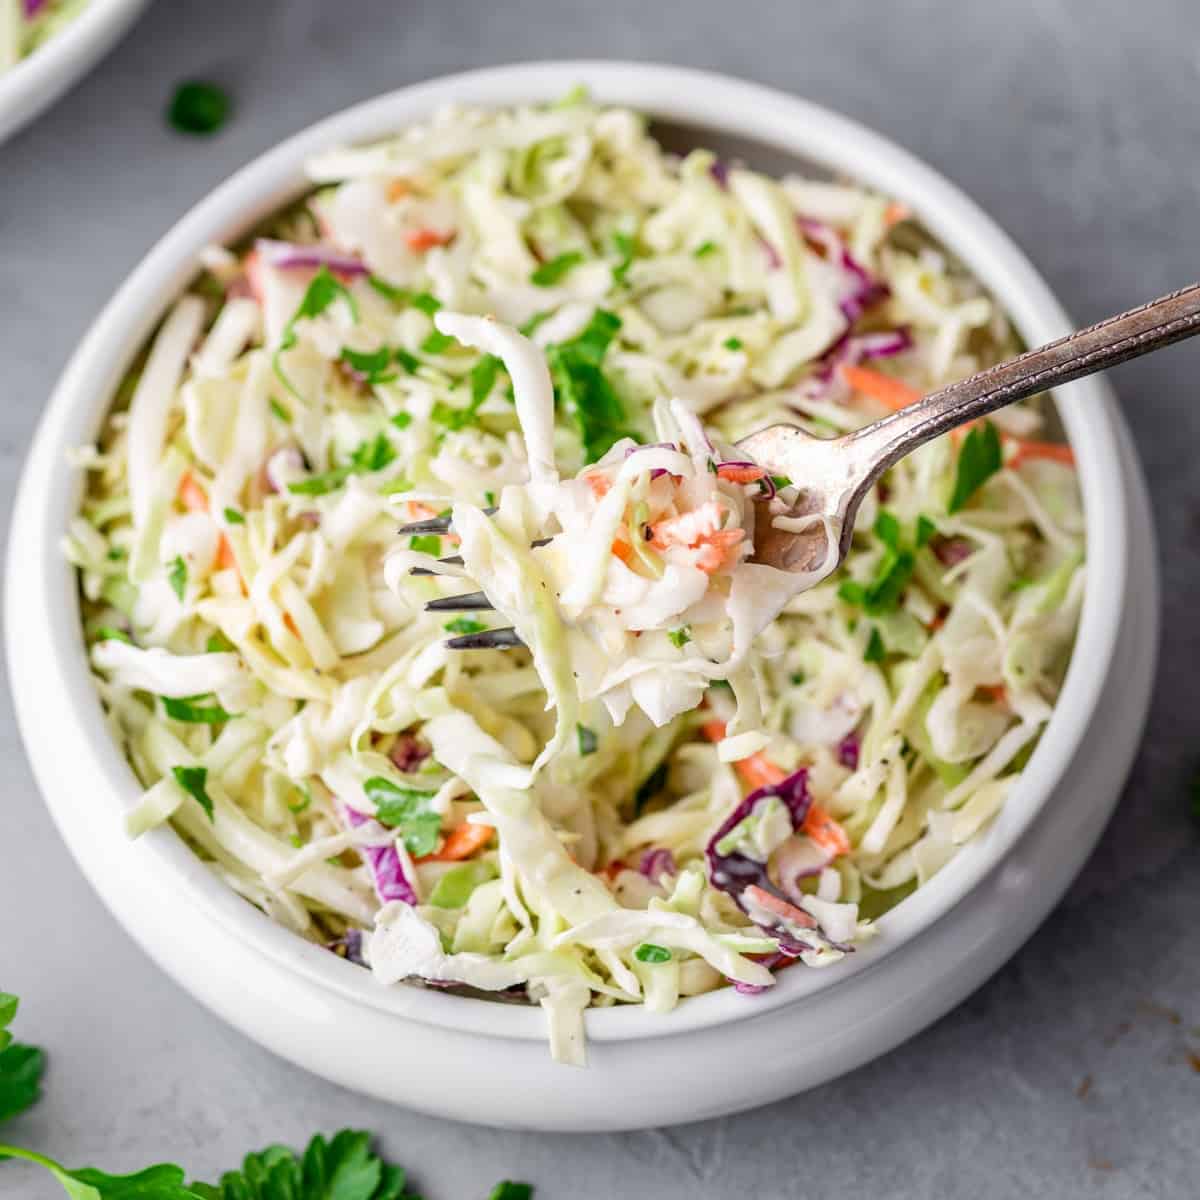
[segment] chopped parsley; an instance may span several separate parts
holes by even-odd
[[[598,739],[596,733],[588,727],[578,723],[576,728],[577,736],[578,751],[581,757],[590,755],[596,752],[598,748]]]
[[[539,265],[530,275],[530,281],[535,285],[544,287],[551,286],[559,282],[575,267],[584,262],[584,255],[578,251],[567,251]]]
[[[846,602],[861,608],[870,616],[879,616],[895,611],[899,606],[903,593],[911,578],[915,567],[915,552],[913,547],[903,542],[899,520],[887,510],[880,510],[874,528],[875,535],[884,543],[884,549],[876,565],[873,579],[866,583],[848,579],[839,586],[838,595]]]
[[[985,421],[982,426],[975,426],[968,433],[959,453],[953,489],[947,507],[948,513],[953,514],[961,510],[987,479],[999,471],[1002,465],[1002,453],[999,435],[994,425],[989,421]]]
[[[441,549],[441,539],[439,535],[432,534],[414,535],[410,538],[410,548],[415,551],[436,556],[440,555]]]
[[[287,485],[289,493],[300,495],[318,496],[327,494],[338,489],[350,475],[373,473],[386,468],[396,457],[395,449],[385,434],[381,432],[372,440],[361,443],[352,453],[350,463]]]
[[[394,352],[394,358],[397,364],[403,368],[409,374],[415,374],[421,364],[419,359],[414,355],[402,348],[397,348]]]
[[[185,723],[198,724],[219,724],[231,719],[237,714],[230,714],[216,703],[198,704],[197,701],[212,699],[208,696],[195,696],[183,698],[175,698],[163,696],[161,699],[168,718]]]
[[[642,943],[635,948],[634,957],[641,962],[651,964],[658,964],[669,962],[672,957],[671,951],[667,948],[651,943]]]
[[[390,419],[390,423],[396,428],[402,430],[408,428],[412,421],[412,415],[406,412],[400,412],[393,415]]]
[[[399,305],[407,304],[412,302],[413,297],[406,289],[398,288],[377,276],[369,275],[366,281],[375,292],[392,303]]]
[[[375,817],[382,825],[399,830],[408,853],[419,857],[433,852],[436,848],[441,826],[441,815],[429,809],[429,805],[434,793],[400,786],[383,777],[376,776],[368,779],[363,786],[366,796],[375,806]]]
[[[693,256],[698,259],[702,259],[716,252],[718,248],[714,241],[708,240],[696,247],[693,252]]]
[[[481,357],[471,370],[469,377],[472,409],[478,409],[492,392],[501,364],[497,357],[489,354]]]
[[[425,338],[420,347],[421,353],[435,355],[444,353],[447,349],[455,343],[455,339],[451,336],[435,329]]]
[[[427,292],[422,292],[411,296],[411,305],[419,310],[432,317],[442,306],[441,302]]]
[[[291,415],[287,410],[273,395],[269,400],[269,404],[270,410],[278,420],[287,424],[291,424]]]
[[[134,644],[130,635],[119,629],[109,626],[102,626],[96,629],[94,636],[96,641],[117,640],[131,645]]]
[[[300,800],[296,802],[288,804],[288,811],[295,815],[298,815],[304,812],[312,803],[312,795],[310,787],[306,784],[297,784],[296,789],[300,795]]]
[[[186,564],[181,556],[177,555],[168,566],[167,573],[167,580],[180,601],[183,602],[185,595],[188,578],[188,573]]]
[[[237,510],[226,506],[223,510],[223,515],[226,522],[233,525],[241,525],[245,524],[245,518],[243,514]]]
[[[618,256],[618,262],[612,267],[612,279],[615,284],[622,285],[626,284],[626,277],[637,252],[637,246],[635,238],[628,234],[619,231],[612,234],[612,242],[614,250]]]
[[[531,337],[542,324],[553,315],[552,310],[546,310],[537,313],[522,325],[519,328],[519,332],[526,337]]]
[[[388,347],[384,346],[374,351],[357,351],[347,347],[343,347],[340,354],[340,361],[362,376],[368,384],[373,385],[393,381],[396,377],[396,373],[387,371],[393,360],[393,353]]]
[[[486,505],[490,508],[495,507],[496,503],[496,496],[494,492],[488,489],[484,494]]]
[[[743,349],[743,344],[742,340],[736,337],[729,337],[721,344],[727,349],[731,351],[739,351]]]
[[[489,1196],[488,1200],[532,1200],[533,1192],[533,1187],[526,1183],[505,1180],[496,1184]]]
[[[217,653],[230,652],[235,650],[235,645],[220,631],[218,631],[209,636],[206,642],[206,653]]]
[[[791,486],[791,481],[787,477],[780,475],[771,476],[772,481],[777,489],[782,489]]]
[[[295,327],[298,321],[317,317],[323,313],[340,297],[345,301],[354,321],[358,320],[357,306],[351,293],[333,274],[326,265],[322,265],[313,276],[297,308],[284,327],[279,343],[272,358],[272,364],[275,374],[291,394],[298,399],[303,399],[282,369],[281,355],[296,346],[297,338]]]
[[[620,318],[607,310],[597,309],[586,328],[574,339],[547,347],[547,359],[553,380],[557,406],[572,420],[579,432],[587,463],[600,459],[616,441],[625,436],[632,436],[627,426],[624,406],[612,385],[600,367],[609,347],[621,327]]]
[[[202,136],[214,134],[226,123],[232,108],[228,94],[216,84],[200,81],[186,81],[179,84],[174,91],[167,110],[167,120],[173,128],[182,133]]]
[[[18,997],[0,991],[0,1122],[13,1117],[29,1108],[39,1099],[41,1078],[44,1070],[44,1054],[39,1048],[15,1042],[7,1028],[15,1018],[19,1005]]]
[[[173,766],[171,770],[176,783],[201,806],[211,822],[214,818],[214,808],[213,803],[206,790],[207,768],[200,766]]]
[[[448,632],[463,636],[482,632],[488,627],[482,622],[473,618],[463,617],[458,617],[446,623],[443,628]]]
[[[684,626],[673,630],[669,631],[667,635],[670,642],[677,648],[681,648],[692,640],[689,627]]]
[[[886,660],[886,650],[878,628],[872,627],[871,631],[863,657],[864,661],[870,663],[880,663]]]
[[[916,548],[923,548],[937,532],[934,522],[922,514],[917,518],[915,540]]]

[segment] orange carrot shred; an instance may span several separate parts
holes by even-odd
[[[178,490],[178,498],[183,507],[189,511],[196,512],[207,512],[209,507],[208,497],[206,493],[190,471],[185,471],[181,478]]]
[[[445,233],[430,229],[409,230],[404,236],[406,243],[410,249],[416,252],[422,252],[432,248],[448,244],[455,236],[454,231]]]
[[[851,846],[850,840],[842,826],[817,804],[813,803],[810,807],[802,828],[803,833],[813,841],[834,856],[849,853]]]
[[[1039,460],[1055,461],[1069,466],[1075,466],[1075,456],[1070,444],[1030,440],[1009,437],[1004,439],[1006,443],[1014,448],[1007,462],[1006,466],[1015,467],[1024,461]]]
[[[416,862],[425,862],[438,861],[445,862],[458,861],[471,857],[486,847],[495,832],[493,826],[464,823],[449,833],[438,851],[415,859]]]
[[[922,393],[899,380],[869,368],[850,364],[842,364],[838,370],[851,388],[877,401],[892,411],[899,411],[922,399]]]
[[[802,909],[779,898],[759,886],[752,884],[744,889],[743,894],[745,898],[772,913],[804,928],[815,928],[817,923],[813,917]]]

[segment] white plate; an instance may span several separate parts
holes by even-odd
[[[0,143],[32,119],[76,82],[107,53],[145,7],[150,0],[92,0],[79,17],[31,55],[0,75]]]
[[[140,790],[102,720],[83,654],[73,573],[58,555],[58,540],[79,496],[79,481],[62,465],[66,447],[92,440],[112,390],[130,359],[195,268],[195,254],[206,242],[232,239],[305,187],[300,164],[316,149],[385,135],[448,102],[502,104],[558,96],[582,80],[600,99],[639,107],[719,150],[736,144],[749,157],[807,162],[857,178],[905,201],[1004,303],[1028,343],[1063,335],[1071,324],[1026,259],[982,212],[937,174],[887,141],[847,120],[785,95],[714,75],[648,65],[581,63],[508,67],[444,79],[385,96],[323,122],[256,161],[198,206],[153,250],[101,315],[64,374],[39,430],[22,482],[10,543],[7,633],[18,715],[39,783],[72,851],[106,902],[145,948],[186,987],[248,1034],[286,1056],[350,1087],[459,1119],[551,1129],[618,1129],[696,1119],[738,1109],[814,1085],[895,1045],[953,1005],[1019,946],[1065,888],[1101,830],[1131,760],[1146,710],[1157,607],[1152,539],[1137,465],[1123,459],[1123,428],[1106,386],[1082,380],[1058,392],[1060,412],[1077,454],[1089,532],[1089,580],[1076,651],[1057,710],[1002,815],[935,878],[881,920],[879,936],[832,970],[786,972],[775,989],[752,999],[727,990],[692,999],[667,1017],[628,1007],[588,1012],[592,1068],[579,1073],[548,1061],[540,1012],[408,987],[380,989],[366,972],[294,937],[226,890],[166,827],[132,845],[123,838],[120,817]]]

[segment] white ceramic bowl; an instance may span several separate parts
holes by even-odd
[[[0,142],[36,116],[83,76],[116,42],[150,0],[92,0],[79,17],[31,55],[0,75]]]
[[[586,1073],[550,1063],[539,1010],[447,995],[414,987],[380,988],[368,973],[286,932],[218,883],[168,827],[129,844],[120,819],[140,788],[104,723],[81,642],[74,573],[59,555],[59,538],[79,499],[81,480],[64,465],[66,448],[91,441],[126,365],[191,276],[202,245],[230,240],[305,189],[301,163],[317,149],[385,136],[448,102],[500,105],[560,95],[582,81],[601,99],[642,109],[700,143],[782,164],[785,159],[849,175],[903,200],[1005,305],[1026,341],[1036,344],[1064,334],[1071,324],[1025,257],[977,207],[935,172],[892,144],[841,117],[783,94],[710,74],[642,64],[571,63],[512,66],[446,78],[381,97],[318,124],[243,169],[186,216],[150,253],[98,318],[58,384],[30,453],[14,516],[8,572],[8,650],[20,724],[43,792],[73,853],[105,901],[153,957],[188,989],[253,1038],[320,1074],[369,1093],[459,1119],[550,1129],[618,1129],[696,1119],[742,1108],[812,1086],[887,1050],[945,1011],[1005,960],[1059,897],[1097,837],[1125,775],[1145,714],[1157,611],[1152,545],[1140,476],[1122,444],[1123,429],[1106,386],[1091,379],[1060,391],[1060,413],[1077,454],[1089,532],[1089,580],[1076,650],[1059,704],[1021,781],[997,821],[928,884],[880,920],[879,936],[834,969],[786,972],[775,989],[752,999],[727,990],[688,1000],[670,1016],[629,1008],[591,1011],[587,1018],[592,1064]],[[1122,688],[1104,688],[1117,671]]]

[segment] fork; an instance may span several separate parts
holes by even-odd
[[[773,475],[786,477],[799,492],[790,509],[767,511],[768,498],[757,499],[752,560],[788,571],[808,571],[827,560],[831,533],[837,538],[835,569],[849,552],[858,508],[880,477],[898,461],[940,435],[977,420],[1002,407],[1148,353],[1200,333],[1200,284],[1194,284],[1000,363],[929,394],[913,404],[846,435],[821,439],[795,426],[782,423],[754,432],[736,444],[746,457]],[[512,627],[456,636],[445,643],[452,649],[501,649],[523,645]],[[432,600],[424,607],[431,612],[485,611],[492,607],[483,591]],[[451,531],[449,518],[433,518],[401,527],[400,534],[445,534]],[[796,532],[777,528],[774,517],[814,517],[807,527]],[[461,565],[461,556],[440,560]],[[413,573],[434,573],[418,568]]]

